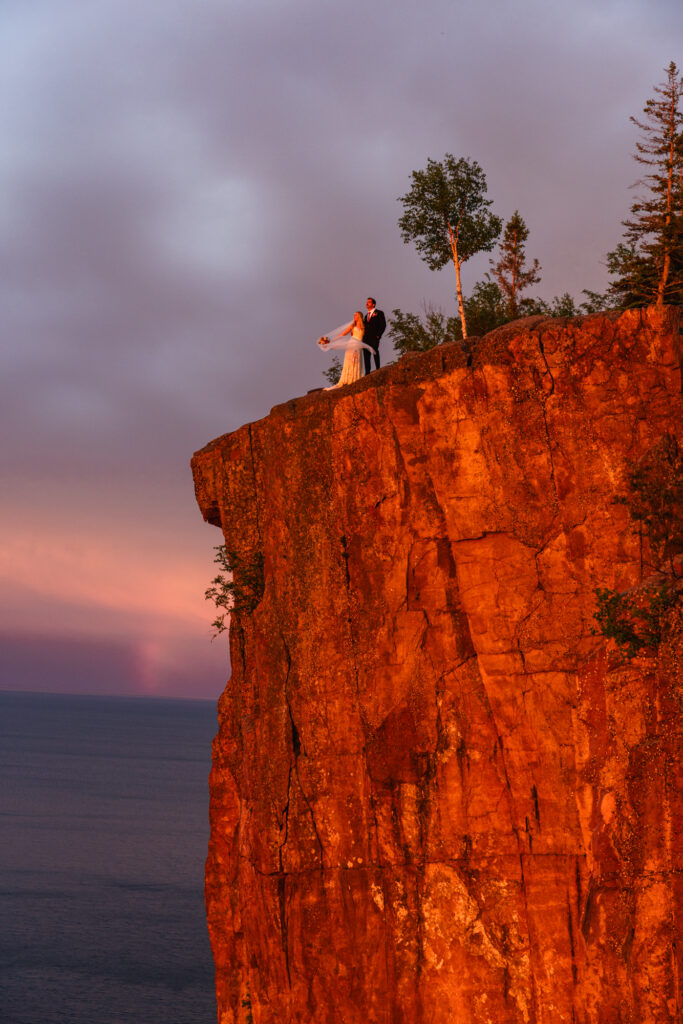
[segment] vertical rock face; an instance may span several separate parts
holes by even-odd
[[[339,1024],[668,1023],[682,1010],[675,954],[680,905],[680,716],[674,688],[681,675],[680,639],[673,638],[655,658],[622,664],[592,632],[596,585],[627,589],[641,579],[641,545],[624,506],[613,503],[631,466],[666,432],[681,435],[681,383],[676,314],[639,311],[573,321],[523,320],[485,337],[469,367],[457,345],[407,358],[347,388],[277,406],[267,418],[211,443],[193,459],[197,497],[205,518],[223,528],[241,604],[231,623],[232,677],[220,702],[211,785],[211,837],[206,879],[208,918],[215,959],[220,1022]]]

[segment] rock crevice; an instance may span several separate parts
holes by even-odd
[[[215,961],[220,1024],[452,1024],[664,1024],[680,1014],[676,945],[680,906],[680,692],[680,634],[654,657],[624,664],[592,633],[596,586],[627,589],[641,580],[641,546],[624,507],[613,503],[633,465],[668,431],[683,441],[678,326],[675,310],[650,310],[561,321],[535,318],[507,325],[478,342],[470,360],[455,343],[399,361],[344,389],[287,402],[264,419],[210,443],[192,459],[197,497],[206,521],[222,527],[228,551],[244,566],[263,560],[263,592],[256,607],[235,610],[231,625],[232,676],[221,699],[211,781],[211,838],[206,878],[207,910]]]

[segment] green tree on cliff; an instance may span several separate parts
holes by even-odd
[[[432,270],[440,269],[450,262],[454,264],[456,276],[457,294],[463,338],[467,338],[467,322],[460,275],[461,265],[479,251],[491,251],[501,231],[502,221],[488,210],[493,202],[486,198],[487,185],[484,173],[477,162],[461,158],[457,160],[449,153],[441,162],[428,159],[426,170],[412,171],[412,186],[409,192],[399,198],[405,209],[398,222],[403,241],[414,243],[421,257]]]
[[[647,100],[642,119],[630,118],[643,135],[636,143],[635,160],[649,170],[636,184],[644,190],[631,206],[631,217],[623,222],[625,229],[623,240],[607,257],[608,268],[614,278],[609,290],[624,306],[640,306],[650,304],[683,303],[683,112],[679,109],[683,93],[683,80],[675,63],[671,62],[666,70],[667,80],[654,88],[655,97]]]
[[[227,551],[226,544],[215,547],[214,563],[222,569],[212,580],[210,585],[205,591],[205,599],[214,602],[218,615],[211,624],[214,638],[228,629],[227,620],[231,614],[242,610],[253,611],[263,595],[264,587],[264,565],[262,553],[258,552],[249,561]]]
[[[394,309],[388,324],[387,336],[392,339],[395,351],[400,355],[410,352],[425,351],[445,342],[462,340],[464,336],[460,317],[446,316],[442,310],[426,306],[424,317],[411,313],[404,313],[399,309]],[[481,336],[508,321],[505,298],[495,282],[485,280],[476,283],[470,296],[463,300],[466,321],[469,326],[469,337]]]
[[[424,317],[394,309],[388,324],[387,335],[393,342],[395,350],[399,356],[409,352],[425,351],[443,343],[463,339],[460,317],[447,317],[442,310],[427,307]],[[500,287],[486,275],[485,279],[476,283],[469,297],[464,299],[464,304],[469,333],[467,338],[480,337],[510,321],[511,317],[508,300]],[[572,296],[567,292],[553,298],[550,303],[538,298],[519,300],[519,312],[526,316],[538,314],[554,317],[571,317],[599,311],[605,308],[606,304],[603,296],[584,290],[588,300],[577,305]]]
[[[454,317],[447,317],[442,310],[426,306],[423,318],[413,313],[403,313],[400,308],[393,309],[388,325],[387,335],[393,342],[395,351],[400,355],[410,352],[426,351],[444,342],[456,340],[461,337],[459,320]]]
[[[603,587],[596,590],[597,606],[595,617],[598,627],[592,631],[615,641],[623,657],[629,659],[657,648],[668,631],[674,627],[677,611],[683,603],[683,560],[683,453],[674,434],[665,434],[647,453],[629,475],[627,493],[617,498],[617,502],[626,506],[642,540],[647,538],[650,561],[641,561],[641,576],[644,569],[651,570],[638,586],[622,593]]]
[[[465,305],[467,320],[471,335],[481,336],[510,320],[504,295],[498,285],[486,275],[485,279],[476,283],[473,288],[470,297],[466,300]]]
[[[525,310],[525,300],[520,298],[521,292],[532,285],[540,282],[540,264],[536,258],[529,267],[526,261],[525,244],[530,233],[520,213],[515,210],[505,226],[500,244],[500,254],[497,261],[491,260],[492,275],[506,299],[508,320],[514,319],[523,314]]]

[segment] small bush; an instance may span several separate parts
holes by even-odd
[[[629,494],[616,500],[626,505],[633,520],[638,523],[648,539],[653,552],[659,561],[668,563],[668,568],[672,576],[676,574],[676,556],[683,551],[683,454],[674,435],[665,434],[629,475]]]
[[[232,611],[245,610],[251,612],[260,601],[264,590],[264,576],[263,555],[259,552],[253,560],[248,562],[238,556],[228,554],[225,544],[215,547],[216,554],[214,561],[223,571],[214,578],[205,592],[205,599],[213,601],[219,613],[211,624],[214,638],[227,629],[226,619]]]
[[[323,376],[327,379],[330,386],[336,385],[339,381],[342,371],[342,364],[338,356],[333,357],[332,365],[327,369],[323,371]]]
[[[666,434],[653,446],[629,475],[629,493],[615,500],[626,506],[641,535],[647,538],[655,563],[649,567],[655,570],[658,581],[626,593],[619,593],[607,588],[599,588],[595,591],[598,604],[595,618],[599,628],[592,631],[615,641],[624,659],[629,660],[646,650],[654,650],[661,643],[670,611],[682,599],[680,561],[678,557],[683,550],[683,455],[674,436]]]
[[[595,591],[598,603],[598,609],[594,616],[600,628],[591,631],[614,640],[624,660],[630,660],[646,650],[656,649],[661,643],[668,611],[677,603],[679,594],[674,584],[668,581],[657,586],[631,593],[620,593],[604,588],[599,588]]]

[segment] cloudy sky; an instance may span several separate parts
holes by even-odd
[[[410,172],[449,152],[479,160],[487,175],[494,211],[506,219],[517,207],[531,229],[527,252],[543,264],[542,297],[605,287],[604,253],[618,241],[636,173],[632,124],[683,36],[683,6],[676,0],[442,0],[344,0],[1,0],[0,16],[0,258],[3,463],[1,580],[2,688],[216,697],[228,672],[226,642],[209,640],[210,607],[203,599],[220,533],[202,522],[194,500],[188,459],[209,440],[320,384],[325,361],[314,341],[375,294],[382,309],[455,308],[453,272],[430,272],[398,234],[399,196],[410,188]],[[466,291],[487,270],[487,257],[464,268]]]

